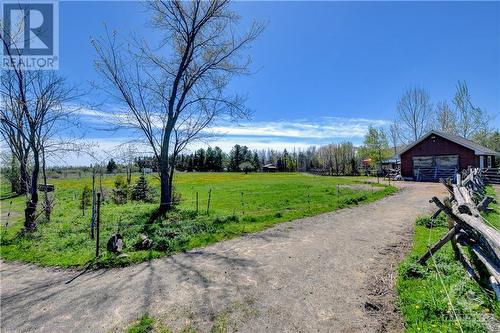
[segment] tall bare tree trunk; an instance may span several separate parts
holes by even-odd
[[[171,209],[172,207],[172,194],[171,196],[172,191],[170,181],[170,177],[168,171],[168,166],[166,171],[164,169],[160,167],[160,213],[164,213]]]
[[[159,213],[164,213],[171,209],[172,205],[171,201],[171,192],[172,192],[169,172],[168,159],[166,163],[160,162],[160,189],[161,193],[160,196],[160,200]]]
[[[172,131],[172,121],[169,121],[166,127],[165,133],[162,142],[162,146],[161,150],[159,163],[160,181],[160,200],[159,213],[163,214],[172,208],[171,195],[171,186],[169,170],[170,170],[169,159],[169,153],[170,135]],[[173,113],[173,105],[171,102],[168,109],[172,110],[168,113]]]
[[[20,183],[19,194],[25,195],[28,191],[28,185],[30,181],[29,178],[29,174],[27,168],[27,156],[23,156],[21,160],[20,167]]]
[[[38,174],[40,170],[39,159],[39,153],[35,148],[33,151],[33,168],[31,180],[31,186],[30,191],[31,197],[27,204],[25,211],[25,227],[26,231],[33,231],[36,227],[35,215],[38,202],[38,188],[37,190],[38,182]]]
[[[50,221],[51,208],[51,204],[50,200],[48,196],[47,181],[46,169],[45,150],[46,149],[42,148],[42,172],[44,184],[44,209],[47,222]]]

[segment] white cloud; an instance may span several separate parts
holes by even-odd
[[[236,125],[226,124],[209,128],[213,133],[221,135],[244,136],[287,137],[292,138],[315,139],[334,139],[338,138],[342,139],[361,138],[365,135],[370,125],[375,126],[386,126],[389,122],[385,120],[374,120],[354,118],[323,117],[316,121],[301,120],[287,121],[255,122],[249,122]]]
[[[315,120],[302,119],[275,121],[248,121],[237,124],[222,121],[206,130],[215,136],[207,142],[194,142],[187,148],[191,151],[206,146],[217,146],[228,152],[236,144],[245,145],[252,149],[303,149],[310,146],[317,146],[339,141],[350,141],[357,145],[361,144],[364,136],[367,132],[369,126],[383,127],[389,125],[389,121],[381,119],[349,118],[334,117],[322,117]],[[140,151],[146,153],[151,152],[147,145],[141,144],[138,140],[134,140],[136,134],[126,130],[116,134],[94,131],[99,137],[90,138],[86,139],[97,144],[94,150],[98,152],[99,158],[104,159],[117,155],[117,148],[127,142],[134,142],[140,147]],[[91,127],[96,124],[105,125],[106,122],[111,123],[115,114],[83,108],[79,111],[85,121]],[[88,165],[93,162],[88,154],[75,154],[70,158],[65,158],[64,161],[55,160],[50,164],[83,165]]]
[[[367,131],[370,125],[380,127],[388,125],[390,121],[377,119],[355,118],[329,117],[321,117],[316,120],[301,119],[274,121],[251,121],[236,123],[222,121],[206,130],[216,135],[243,136],[287,137],[308,139],[362,138]],[[125,114],[121,112],[110,113],[83,108],[79,112],[88,122],[101,124],[105,122],[111,123],[118,118],[126,118]]]

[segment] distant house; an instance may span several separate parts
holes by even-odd
[[[277,167],[275,165],[271,164],[267,164],[263,166],[262,169],[263,172],[275,172],[277,171]]]
[[[459,136],[437,131],[430,131],[420,139],[413,143],[407,146],[399,152],[401,163],[401,175],[406,179],[412,179],[418,181],[436,181],[440,178],[453,178],[456,172],[460,171],[469,167],[490,168],[495,165],[495,158],[500,158],[500,153],[492,150],[477,143]]]

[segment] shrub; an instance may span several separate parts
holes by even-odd
[[[125,204],[127,201],[129,194],[129,188],[123,176],[117,176],[115,179],[114,183],[115,187],[112,191],[111,196],[112,201],[116,204]]]
[[[346,206],[355,205],[368,199],[369,198],[365,195],[362,195],[358,197],[353,197],[342,199],[340,203],[340,206]]]
[[[421,278],[425,277],[428,273],[428,268],[417,263],[416,262],[416,257],[415,260],[409,260],[405,262],[401,265],[399,270],[400,276],[406,279]]]
[[[172,206],[176,206],[180,203],[182,199],[182,195],[176,189],[174,185],[172,188]]]
[[[419,225],[424,226],[428,228],[435,227],[445,227],[448,225],[446,215],[442,213],[438,215],[438,216],[435,220],[431,220],[431,216],[421,216],[416,219],[416,225]]]
[[[137,201],[152,202],[153,202],[154,198],[152,197],[154,196],[153,191],[144,175],[141,175],[135,185],[132,187],[131,192],[131,200]]]
[[[233,214],[228,216],[227,216],[225,220],[227,222],[239,222],[239,217],[237,215]]]
[[[92,194],[92,192],[89,186],[87,185],[85,185],[82,191],[81,196],[80,207],[82,210],[86,207],[90,206],[91,202]]]
[[[255,222],[258,220],[253,216],[245,216],[243,219],[244,222]]]

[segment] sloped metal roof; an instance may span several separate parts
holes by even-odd
[[[500,156],[500,152],[497,152],[489,148],[483,146],[473,141],[464,138],[460,136],[455,135],[434,130],[432,130],[423,136],[418,140],[411,144],[406,146],[405,148],[398,152],[400,155],[414,147],[427,138],[432,135],[437,135],[448,140],[456,143],[460,145],[468,148],[474,151],[476,155],[489,155]]]

